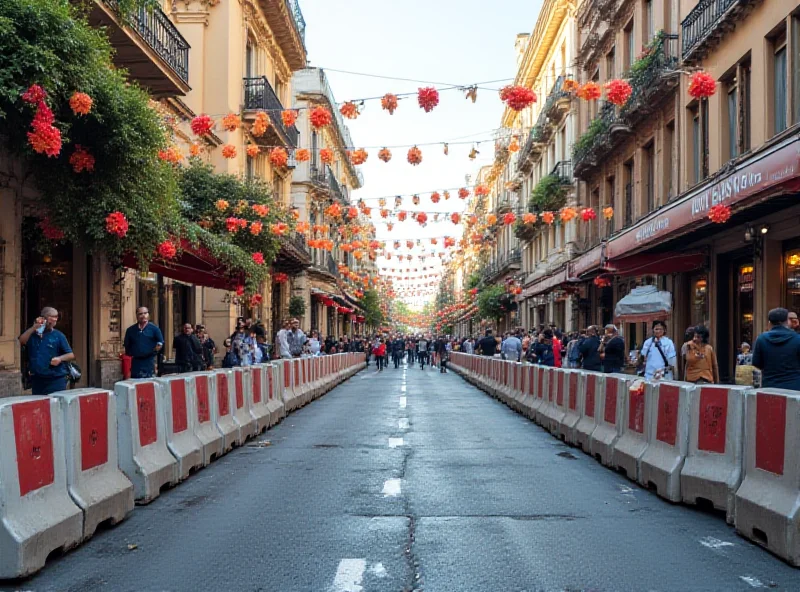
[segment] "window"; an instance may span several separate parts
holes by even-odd
[[[654,17],[653,4],[652,0],[644,0],[644,42],[646,43],[650,41],[654,34]]]
[[[318,164],[317,160],[318,156],[318,135],[316,131],[312,131],[311,136],[311,168],[316,171]]]
[[[654,142],[651,141],[643,150],[644,161],[643,163],[644,169],[643,173],[645,182],[644,192],[644,210],[642,213],[643,216],[655,209],[655,151]]]
[[[728,159],[732,159],[738,156],[739,137],[738,128],[738,87],[736,75],[723,83],[727,94],[726,97],[727,119],[726,124],[728,139]]]
[[[690,109],[692,144],[692,179],[694,183],[698,183],[701,179],[701,154],[702,148],[700,119],[698,108]]]
[[[634,48],[635,42],[634,37],[633,20],[631,19],[624,29],[624,45],[625,49],[623,66],[625,70],[629,70],[635,59]]]
[[[673,158],[675,127],[674,120],[667,123],[664,132],[664,154],[662,159],[663,165],[663,183],[662,194],[666,196],[665,201],[670,201],[675,195],[673,184]]]
[[[750,148],[751,113],[751,67],[749,59],[741,63],[738,70],[739,104],[739,153],[747,152]]]
[[[794,55],[790,65],[792,74],[793,100],[793,123],[800,123],[800,57],[797,56],[796,48],[800,47],[800,15],[796,14],[792,17],[791,23],[792,33],[792,47],[795,48]]]
[[[256,47],[252,40],[248,39],[246,47],[246,62],[245,67],[246,73],[246,77],[252,78],[257,76],[257,62]]]
[[[631,225],[633,221],[633,160],[629,160],[623,165],[624,173],[624,214],[625,228]]]
[[[612,176],[606,179],[606,193],[603,208],[608,207],[614,207],[615,201],[615,177]],[[602,226],[605,230],[603,237],[608,237],[613,231],[613,220],[606,220],[604,216],[600,219],[603,219]],[[600,212],[601,216],[602,212]]]
[[[612,46],[612,48],[606,56],[606,79],[613,79],[615,76],[615,50]]]
[[[691,158],[692,174],[692,181],[697,184],[708,176],[708,157],[707,153],[708,139],[708,100],[702,100],[698,103],[695,103],[689,107],[689,116],[691,123],[690,127],[692,152]]]
[[[245,176],[248,181],[252,181],[254,178],[256,173],[255,170],[255,158],[245,158]]]
[[[773,43],[774,52],[773,59],[773,95],[774,123],[773,130],[774,134],[778,134],[787,128],[787,55],[786,38],[785,33],[777,37]]]

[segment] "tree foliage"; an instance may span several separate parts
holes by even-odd
[[[365,321],[368,327],[378,327],[384,320],[384,316],[380,306],[380,299],[376,290],[365,290],[363,295],[359,302],[364,310]]]
[[[306,306],[305,299],[300,296],[292,296],[289,303],[288,312],[291,317],[302,318],[306,311]]]
[[[505,295],[507,289],[502,285],[491,285],[481,290],[478,294],[478,311],[481,318],[496,320],[502,317],[504,313],[501,302],[501,298]]]

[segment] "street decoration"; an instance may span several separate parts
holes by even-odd
[[[716,204],[709,209],[708,218],[714,223],[718,224],[722,224],[726,222],[730,219],[731,215],[731,207],[723,204]]]
[[[422,161],[422,151],[416,146],[414,146],[408,150],[407,158],[408,162],[413,166],[419,165]]]
[[[576,95],[580,98],[587,101],[597,100],[602,96],[602,92],[599,85],[593,81],[589,81],[583,85],[577,90]]]
[[[426,87],[418,89],[418,105],[427,113],[433,110],[439,104],[439,92],[433,87]]]
[[[536,102],[537,96],[533,90],[523,86],[513,85],[503,87],[500,91],[500,97],[509,109],[518,112],[523,110]]]
[[[333,121],[333,117],[330,111],[326,108],[322,106],[317,106],[312,108],[309,114],[309,121],[312,127],[317,131],[330,125]]]
[[[396,95],[388,93],[382,97],[381,101],[381,105],[383,109],[387,111],[392,115],[398,106],[398,99]]]
[[[715,94],[717,85],[716,81],[712,75],[702,70],[691,75],[688,90],[689,95],[696,99],[707,99]]]
[[[618,79],[613,79],[605,84],[607,100],[617,106],[622,106],[626,104],[632,93],[632,87],[626,80]]]

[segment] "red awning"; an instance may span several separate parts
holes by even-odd
[[[214,258],[208,250],[203,247],[194,247],[184,238],[181,242],[181,253],[173,260],[156,259],[151,262],[147,271],[182,282],[199,286],[228,290],[234,290],[239,286],[244,284],[244,277],[232,275],[226,267]],[[139,263],[133,254],[129,254],[124,257],[122,262],[124,266],[141,271]]]
[[[661,254],[642,254],[626,257],[612,261],[607,261],[604,266],[608,273],[620,276],[635,276],[655,274],[666,274],[692,271],[703,267],[705,262],[705,255],[701,253],[665,253]]]

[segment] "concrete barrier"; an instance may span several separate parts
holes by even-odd
[[[542,419],[542,425],[553,435],[558,436],[560,424],[566,414],[565,409],[564,383],[565,371],[557,368],[548,368],[549,379],[548,388],[548,401],[545,407],[540,412]]]
[[[16,397],[0,402],[0,578],[7,579],[28,576],[43,568],[48,555],[58,549],[67,550],[77,545],[83,537],[83,515],[80,508],[74,504],[67,490],[67,473],[65,460],[63,416],[57,399],[38,397]]]
[[[169,451],[166,440],[165,414],[161,408],[162,402],[156,391],[158,386],[154,380],[119,381],[115,385],[115,394],[117,402],[117,435],[119,458],[119,467],[133,484],[135,501],[146,505],[158,496],[162,487],[179,483],[178,463]]]
[[[800,447],[800,394],[796,391],[773,389],[760,389],[746,393],[745,406],[744,478],[735,496],[735,526],[738,533],[772,552],[794,566],[800,566]]]
[[[270,411],[270,427],[277,424],[285,418],[286,412],[282,396],[283,391],[282,380],[282,367],[279,362],[266,365],[267,373],[267,385],[268,399],[267,406]]]
[[[575,427],[575,444],[581,448],[586,454],[591,454],[591,437],[598,424],[598,417],[602,416],[601,406],[604,396],[604,389],[605,381],[603,375],[595,372],[585,372],[583,380],[579,382],[580,395],[578,404],[579,408],[580,418]]]
[[[282,397],[287,414],[299,407],[300,399],[295,394],[292,377],[292,360],[281,360],[277,363],[282,367]]]
[[[312,399],[317,399],[325,392],[321,382],[320,375],[321,374],[320,367],[321,358],[317,356],[309,358],[310,372],[310,387],[312,395]]]
[[[303,380],[302,369],[302,363],[300,359],[292,359],[293,386],[294,394],[298,397],[300,406],[305,406],[308,401],[307,390]],[[334,362],[338,365],[339,360],[338,356],[333,356]]]
[[[201,444],[203,463],[206,466],[225,453],[224,438],[216,423],[217,412],[215,384],[216,378],[214,372],[191,373],[189,385],[190,394],[193,395],[192,410],[194,418],[192,425],[194,434]]]
[[[658,495],[672,502],[681,502],[681,473],[688,450],[689,432],[689,413],[691,401],[694,394],[694,386],[689,383],[663,381],[656,384],[653,389],[653,408],[650,420],[648,447],[641,460],[640,466],[641,470],[639,482],[644,486],[655,490]]]
[[[232,369],[233,380],[232,381],[234,389],[232,404],[233,416],[239,428],[239,441],[236,443],[241,446],[255,435],[256,429],[256,423],[250,411],[249,404],[249,398],[245,394],[245,367],[237,367]]]
[[[577,445],[577,436],[576,427],[581,418],[584,397],[583,386],[585,380],[589,372],[569,369],[562,371],[566,374],[562,382],[565,384],[564,407],[565,414],[559,425],[559,437],[567,443],[571,445]]]
[[[195,434],[193,429],[192,422],[195,414],[191,413],[190,389],[186,384],[192,380],[188,373],[171,376],[155,379],[158,385],[156,394],[159,398],[160,408],[165,415],[164,419],[167,447],[178,463],[178,475],[181,480],[186,479],[192,471],[204,465],[203,452],[203,444]]]
[[[534,394],[535,368],[532,364],[523,364],[521,368],[522,378],[522,396],[519,401],[519,412],[526,417],[532,418],[532,406],[535,399]]]
[[[512,372],[512,391],[513,397],[512,404],[512,408],[518,412],[522,412],[522,405],[525,397],[524,380],[524,365],[519,362],[512,362],[513,369]]]
[[[133,485],[118,468],[116,400],[111,391],[92,389],[77,389],[57,393],[50,396],[58,399],[63,420],[65,439],[67,486],[70,497],[83,513],[83,528],[82,541],[91,538],[100,523],[118,524],[134,509]]]
[[[532,404],[533,421],[542,426],[544,421],[542,413],[547,406],[549,400],[550,374],[548,368],[544,366],[537,366],[535,374],[535,390],[536,396],[535,400]]]
[[[212,383],[214,391],[212,398],[213,402],[212,415],[216,426],[223,438],[223,454],[228,452],[241,442],[240,432],[238,423],[233,419],[232,401],[234,397],[232,381],[232,372],[228,370],[215,370]]]
[[[267,380],[267,366],[259,364],[245,368],[245,383],[246,403],[254,425],[255,435],[260,434],[267,430],[270,425],[270,411],[268,407]]]
[[[623,407],[622,412],[621,435],[614,448],[613,465],[616,469],[623,471],[629,479],[640,482],[641,468],[641,460],[648,447],[651,433],[651,418],[656,385],[642,380],[628,385],[623,394]]]
[[[706,385],[697,387],[690,406],[689,441],[687,455],[681,474],[681,500],[687,504],[706,503],[726,512],[726,521],[733,525],[735,514],[735,494],[741,483],[743,474],[744,408],[745,394],[749,387],[716,386]]]
[[[608,374],[603,376],[603,394],[596,409],[597,425],[590,437],[590,454],[602,464],[608,466],[613,466],[614,448],[621,435],[622,410],[625,402],[624,394],[627,389],[627,380],[619,375]]]

